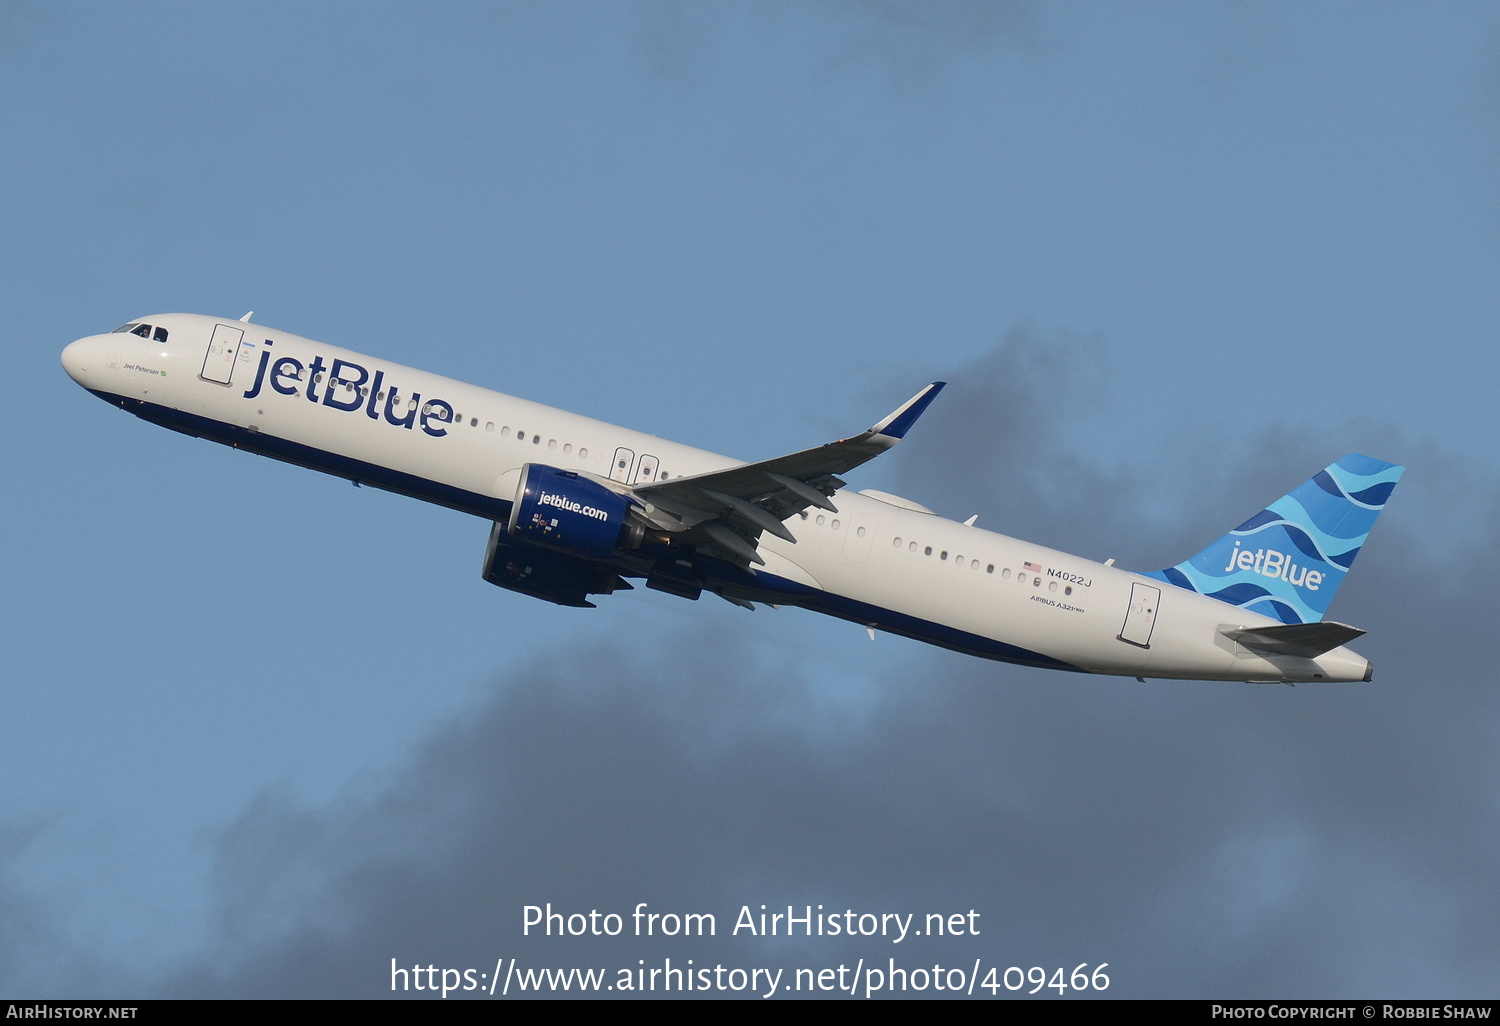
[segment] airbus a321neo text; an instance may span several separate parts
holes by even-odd
[[[143,419],[182,432],[452,508],[492,522],[481,571],[486,582],[564,606],[593,606],[589,598],[633,587],[628,581],[693,600],[706,590],[738,605],[796,606],[976,656],[1039,667],[1126,676],[1264,682],[1369,681],[1372,664],[1345,646],[1364,632],[1322,618],[1404,468],[1358,454],[1339,459],[1190,559],[1164,570],[1136,573],[952,521],[898,495],[848,489],[843,476],[901,441],[944,385],[934,381],[863,433],[787,455],[747,463],[251,323],[198,315],[164,313],[74,341],[61,354],[67,374],[96,396]]]

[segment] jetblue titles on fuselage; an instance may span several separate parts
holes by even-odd
[[[364,411],[370,420],[384,420],[387,424],[410,430],[415,425],[431,437],[444,437],[454,416],[454,408],[444,399],[430,398],[424,402],[420,392],[412,392],[406,399],[395,385],[386,386],[386,371],[377,368],[372,375],[364,366],[342,358],[335,358],[325,367],[323,354],[315,355],[307,368],[295,357],[285,356],[272,360],[274,340],[266,339],[253,384],[243,395],[246,400],[259,397],[267,383],[274,392],[291,397],[304,395],[308,401],[346,412]],[[322,384],[321,400],[317,392]]]

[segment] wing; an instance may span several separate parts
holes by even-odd
[[[638,486],[632,491],[659,525],[675,531],[688,531],[691,542],[743,566],[763,562],[755,550],[762,530],[795,544],[796,538],[783,522],[812,506],[837,513],[829,497],[846,483],[838,477],[896,445],[946,384],[934,381],[879,423],[858,435],[780,457],[718,471]]]

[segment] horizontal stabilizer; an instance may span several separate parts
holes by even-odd
[[[1367,632],[1348,625],[1331,621],[1269,626],[1252,628],[1222,628],[1220,632],[1250,648],[1269,653],[1308,658],[1314,658],[1350,642]]]

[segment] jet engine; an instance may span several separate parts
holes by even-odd
[[[580,558],[518,542],[511,537],[504,523],[493,522],[482,570],[484,580],[500,587],[565,606],[594,607],[587,597],[592,594],[608,594],[618,589],[631,589],[630,585],[608,567]]]

